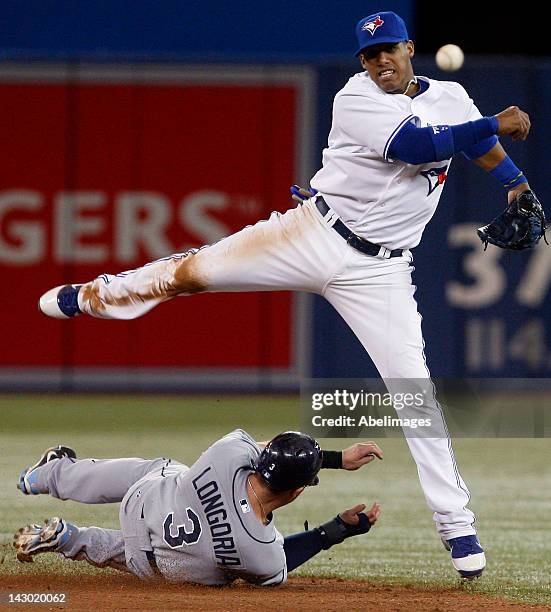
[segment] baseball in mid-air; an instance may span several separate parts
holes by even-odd
[[[454,44],[447,44],[438,49],[436,56],[436,63],[441,70],[451,72],[460,69],[464,61],[464,54],[461,48]]]

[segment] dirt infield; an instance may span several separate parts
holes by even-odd
[[[82,610],[200,610],[219,611],[272,609],[280,611],[329,611],[371,609],[383,612],[400,610],[465,611],[490,610],[494,612],[513,610],[551,610],[549,606],[529,606],[464,592],[462,588],[445,590],[424,590],[412,587],[385,586],[339,579],[291,578],[286,586],[272,589],[255,587],[243,584],[223,588],[188,585],[181,586],[144,584],[130,576],[109,576],[106,581],[90,576],[73,577],[59,576],[35,576],[29,577],[0,577],[0,592],[7,593],[67,593],[67,604],[1,606],[17,609]]]

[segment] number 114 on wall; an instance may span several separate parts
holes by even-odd
[[[543,319],[535,318],[529,320],[518,328],[511,330],[511,325],[501,318],[488,318],[472,317],[467,320],[465,327],[465,363],[468,370],[472,372],[489,371],[500,371],[511,362],[522,364],[523,368],[533,372],[551,370],[551,350],[546,344],[545,325]]]

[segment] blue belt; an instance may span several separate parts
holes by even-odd
[[[345,224],[338,218],[332,227],[335,231],[345,239],[348,244],[362,253],[372,256],[378,256],[385,259],[402,256],[403,250],[399,249],[391,250],[376,244],[370,242],[362,238],[347,228]],[[317,196],[315,204],[318,210],[323,217],[331,210],[325,201],[321,196]]]

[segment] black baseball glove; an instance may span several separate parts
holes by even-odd
[[[477,234],[487,249],[488,242],[503,249],[514,250],[521,250],[534,248],[543,236],[546,243],[548,242],[545,236],[546,221],[543,209],[533,190],[527,189],[520,194],[508,206],[506,210],[487,225],[478,229]]]

